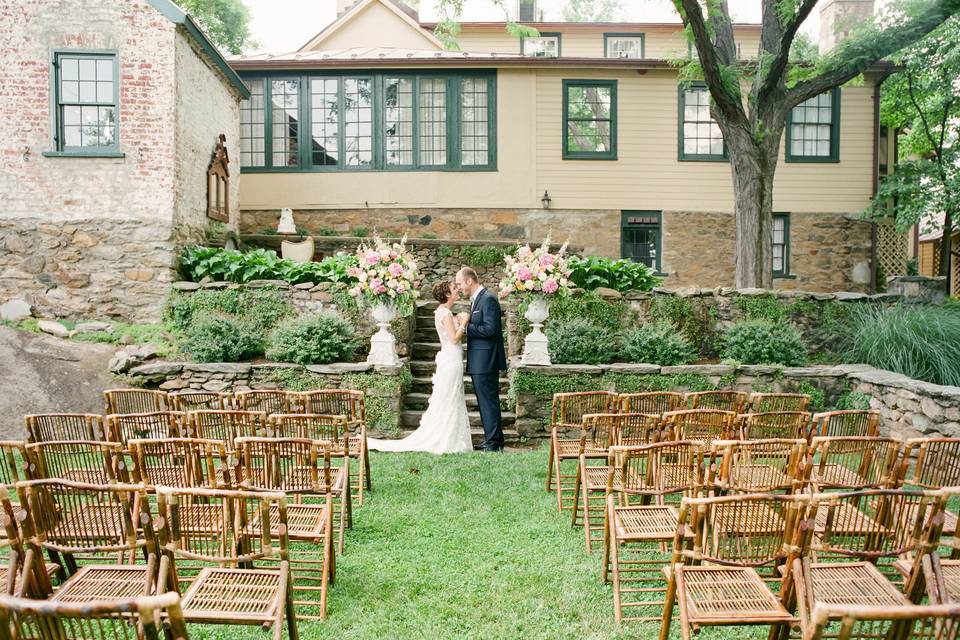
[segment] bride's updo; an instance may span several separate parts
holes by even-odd
[[[441,304],[446,303],[450,298],[452,292],[450,282],[446,281],[442,281],[433,285],[432,292],[433,297]]]

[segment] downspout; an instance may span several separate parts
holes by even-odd
[[[871,176],[872,184],[872,199],[877,196],[879,185],[879,139],[880,117],[880,92],[883,82],[891,75],[892,71],[884,71],[880,76],[874,86],[873,104],[874,108],[873,129],[873,160]],[[870,294],[877,294],[877,223],[872,219],[871,227],[870,273],[869,288]]]

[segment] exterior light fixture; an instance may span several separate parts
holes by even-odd
[[[541,199],[543,209],[549,209],[552,199],[551,199],[547,190],[546,189]]]

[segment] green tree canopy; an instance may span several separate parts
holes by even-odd
[[[621,0],[566,0],[562,10],[563,20],[567,22],[609,22],[618,20],[621,12]]]
[[[257,45],[252,39],[249,29],[249,11],[243,0],[176,0],[194,19],[214,44],[231,54],[241,54],[245,48]]]

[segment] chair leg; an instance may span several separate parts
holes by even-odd
[[[552,487],[553,461],[554,455],[554,437],[551,437],[551,441],[548,450],[548,455],[546,481],[546,491],[551,493]]]
[[[366,436],[364,433],[364,438],[362,443],[363,451],[363,461],[365,472],[366,486],[367,490],[372,491],[372,477],[370,471],[370,466],[369,451],[366,440]]]
[[[575,479],[573,493],[573,499],[571,513],[571,526],[577,526],[578,507],[580,490],[582,481],[582,477],[581,473],[583,463],[582,459],[578,464]]]
[[[281,566],[281,574],[285,580],[284,611],[278,613],[278,619],[275,626],[274,635],[275,640],[280,640],[282,634],[283,618],[285,612],[289,640],[298,640],[299,636],[296,620],[296,615],[293,597],[293,580],[288,561],[284,561]]]
[[[585,486],[584,488],[583,503],[583,525],[585,534],[586,546],[586,550],[588,554],[592,554],[591,528],[590,513],[590,492],[589,488]]]
[[[619,545],[616,534],[615,528],[611,526],[610,547],[610,563],[612,571],[615,622],[618,624],[622,622],[622,607],[621,584],[621,578],[619,569]]]
[[[604,524],[603,555],[602,564],[602,583],[605,584],[608,582],[608,577],[610,561],[611,545],[611,530],[614,512],[614,508],[612,495],[607,496]]]
[[[558,512],[562,512],[562,477],[561,473],[562,465],[562,459],[557,451],[554,456],[555,486],[555,491],[557,499]]]
[[[362,453],[358,460],[358,505],[362,508],[364,501],[364,494],[366,478],[365,473],[365,466],[363,465]]]
[[[676,574],[680,564],[675,564],[669,571],[667,588],[665,596],[664,608],[660,632],[659,635],[659,640],[667,640],[668,638],[671,624],[672,614],[676,596]]]

